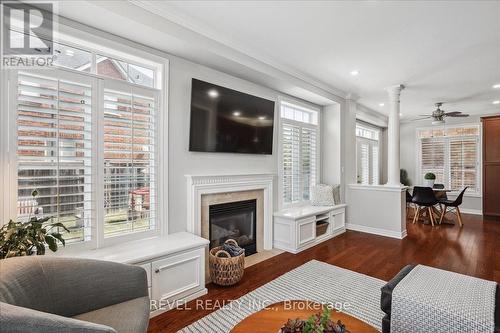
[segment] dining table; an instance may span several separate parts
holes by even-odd
[[[443,188],[432,188],[435,195],[438,200],[444,197],[445,197],[447,192],[451,192],[454,190]],[[432,210],[434,214],[435,220],[439,222],[443,208],[441,204],[437,204],[440,206],[432,206]],[[446,224],[450,224],[454,225],[455,224],[454,220],[444,217],[442,223]],[[422,221],[425,224],[430,224],[430,217],[428,217]],[[421,213],[423,218],[427,216],[427,210],[425,210]],[[413,192],[413,186],[410,186],[407,188]]]

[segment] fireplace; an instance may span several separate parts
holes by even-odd
[[[256,253],[256,241],[257,229],[256,225],[257,217],[257,201],[255,200],[249,200],[210,205],[209,208],[209,231],[210,249],[214,247],[222,245],[228,239],[235,239],[241,247],[245,249],[246,256]]]

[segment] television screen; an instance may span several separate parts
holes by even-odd
[[[190,143],[190,151],[207,152],[218,152],[260,154],[272,154],[273,140],[274,102],[192,78],[191,105]]]

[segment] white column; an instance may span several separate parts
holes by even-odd
[[[405,86],[402,85],[397,85],[386,88],[389,99],[388,103],[389,107],[388,134],[388,180],[386,185],[393,186],[400,186],[400,113],[400,95]]]

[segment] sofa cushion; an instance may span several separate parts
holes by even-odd
[[[324,184],[318,184],[316,185],[311,187],[311,205],[316,206],[333,206],[334,202],[332,186]]]
[[[65,333],[69,332],[102,333],[117,333],[114,329],[108,326],[60,316],[13,305],[6,303],[0,302],[0,331],[3,333],[23,333],[27,332],[34,333]]]
[[[89,312],[75,316],[72,318],[99,324],[111,327],[120,333],[123,332],[146,332],[148,326],[150,306],[149,297],[145,296],[113,305]]]
[[[5,259],[0,261],[0,301],[15,305],[64,316],[70,317],[148,295],[146,271],[141,267],[122,264],[114,262],[87,259],[67,258],[48,256],[30,256]]]

